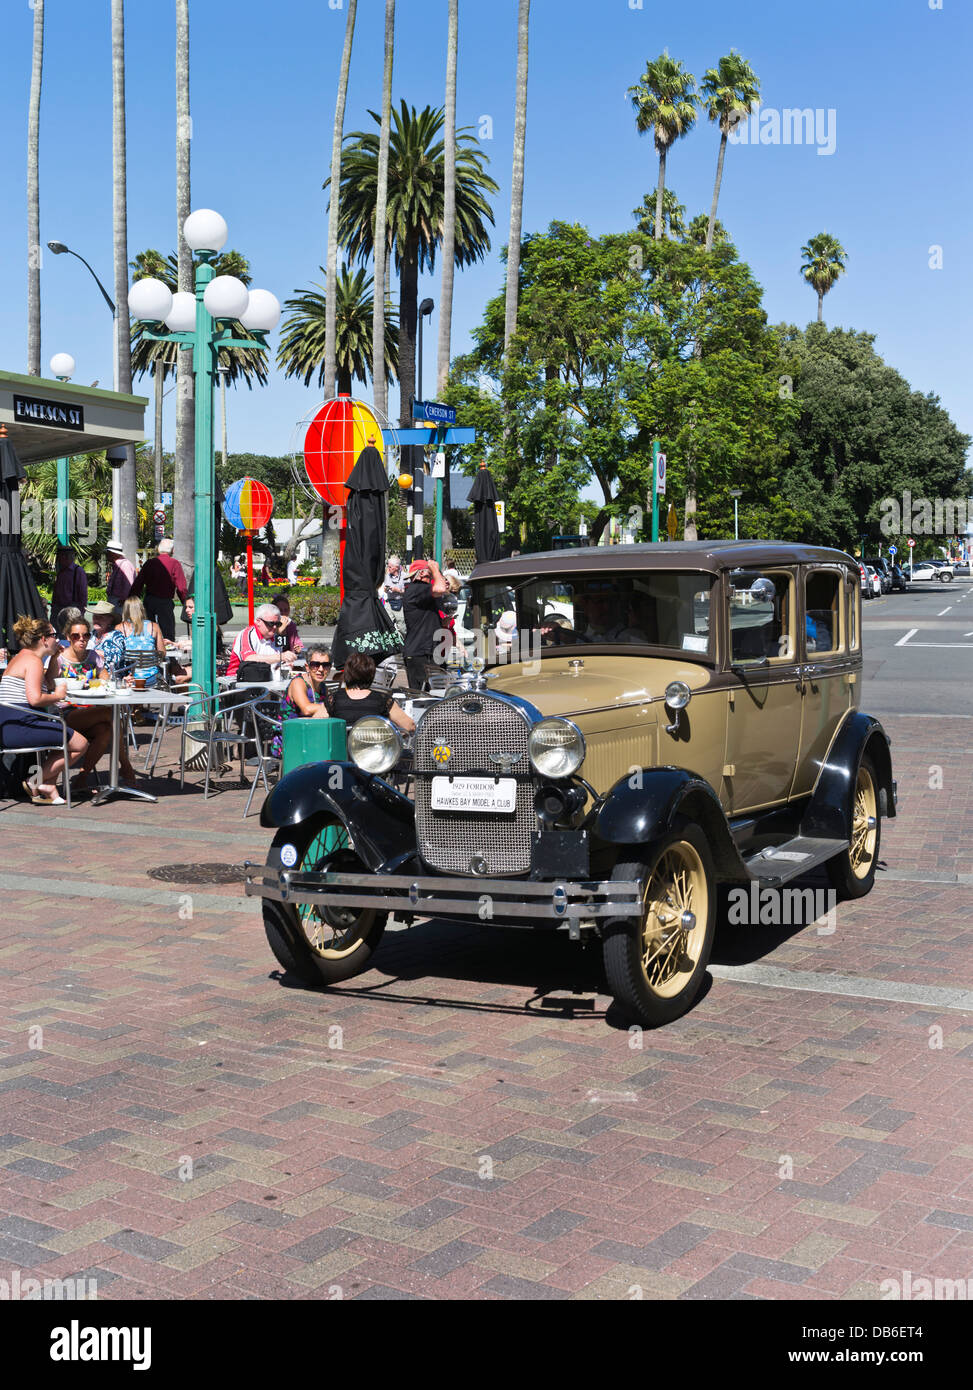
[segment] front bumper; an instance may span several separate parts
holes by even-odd
[[[638,917],[641,909],[641,885],[635,881],[534,881],[522,879],[504,879],[321,872],[302,872],[246,863],[245,894],[280,902],[317,904],[336,909],[377,908],[400,915],[428,917],[471,918],[500,925],[564,929],[572,936],[579,936],[582,923],[609,917]]]

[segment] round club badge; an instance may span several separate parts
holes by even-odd
[[[298,853],[296,847],[289,843],[282,846],[280,853],[281,862],[286,869],[292,867],[297,863]]]

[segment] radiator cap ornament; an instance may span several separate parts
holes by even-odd
[[[446,765],[452,756],[452,751],[449,746],[443,743],[437,743],[432,750],[431,756],[438,766],[442,767]]]

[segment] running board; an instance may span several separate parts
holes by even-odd
[[[819,866],[848,848],[850,843],[846,840],[817,838],[798,836],[775,847],[768,847],[745,860],[745,865],[754,878],[771,887],[778,886]]]

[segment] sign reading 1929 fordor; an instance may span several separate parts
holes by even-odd
[[[84,415],[82,407],[53,401],[13,395],[14,419],[19,423],[42,425],[78,431],[84,431]]]

